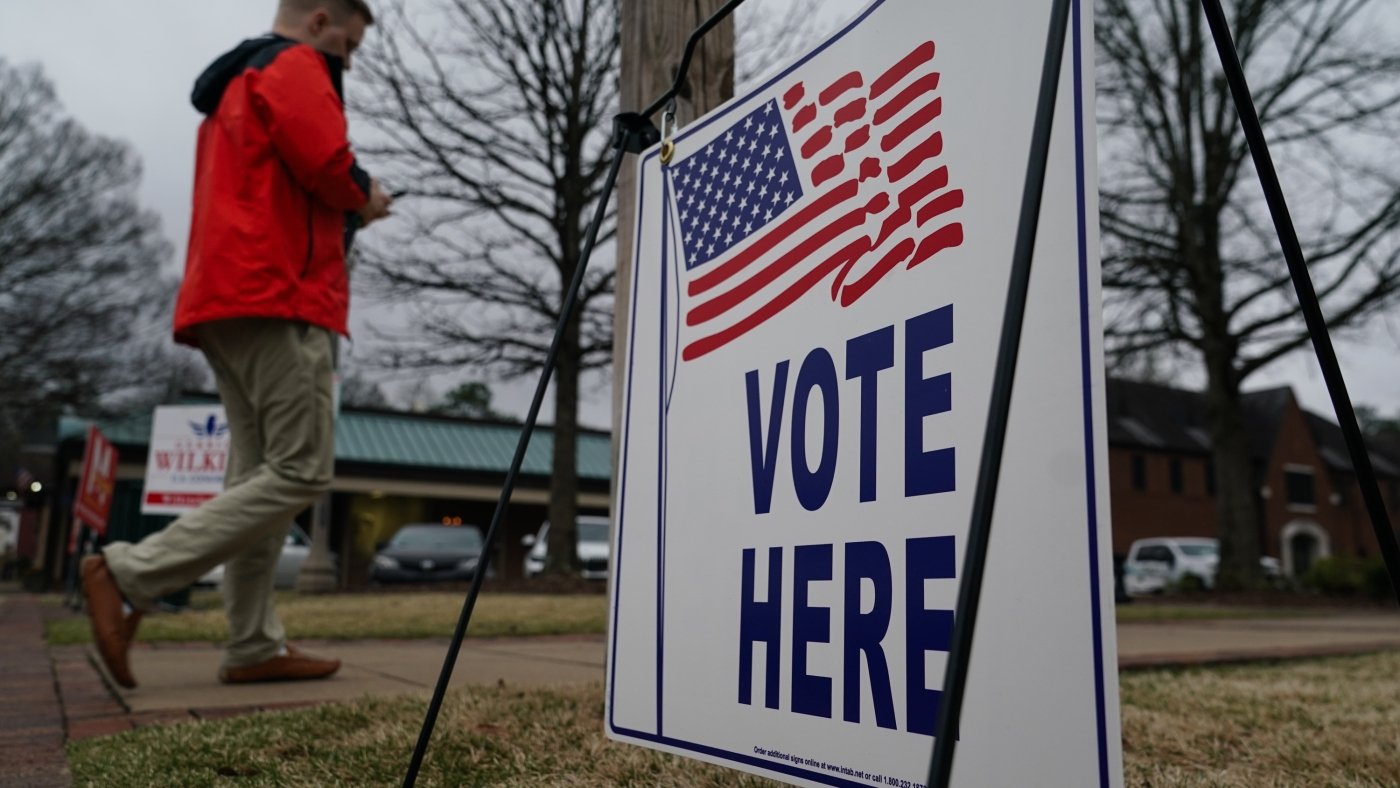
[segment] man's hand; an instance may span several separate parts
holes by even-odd
[[[377,179],[371,179],[371,191],[369,199],[357,212],[360,218],[362,227],[368,226],[374,222],[390,215],[390,207],[393,201],[392,197],[383,190]]]

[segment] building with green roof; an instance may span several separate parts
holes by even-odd
[[[331,492],[330,543],[337,556],[341,588],[364,586],[375,548],[407,523],[457,523],[487,528],[522,428],[514,423],[347,407],[340,412],[336,426],[335,479]],[[106,539],[133,541],[163,527],[174,518],[140,513],[153,413],[142,413],[123,418],[91,420],[64,417],[57,426],[52,477],[57,486],[41,527],[41,552],[50,556],[62,555],[71,522],[71,500],[77,485],[88,428],[93,423],[119,452],[118,476]],[[553,442],[553,429],[544,425],[535,433],[527,450],[493,565],[498,577],[519,577],[527,548],[522,544],[524,536],[536,533],[546,518]],[[610,436],[604,432],[583,430],[578,437],[579,512],[602,515],[607,512],[611,461]],[[62,562],[41,560],[46,572],[54,581],[62,577]],[[212,398],[197,398],[180,404],[215,404]],[[298,518],[307,531],[309,512]]]

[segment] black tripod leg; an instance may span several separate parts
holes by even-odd
[[[485,538],[483,556],[491,555],[531,437],[535,430],[539,414],[557,359],[565,328],[577,305],[578,296],[595,243],[616,183],[625,152],[636,145],[633,139],[642,133],[638,128],[620,123],[614,142],[616,151],[587,234],[580,261],[562,303],[559,321],[524,425]],[[462,643],[485,577],[484,568],[479,566],[474,575],[442,667],[403,785],[409,787],[415,785]]]
[[[1400,601],[1400,546],[1392,529],[1327,327],[1273,162],[1231,34],[1219,0],[1202,0],[1207,19],[1251,152],[1288,268],[1340,427],[1343,433],[1357,481],[1396,596]]]
[[[1051,12],[1049,29],[1015,245],[1010,280],[991,399],[963,565],[948,661],[940,703],[936,737],[928,781],[930,788],[949,785],[987,553],[1029,285],[1051,137],[1063,51],[1071,8],[1070,0],[1056,0]]]

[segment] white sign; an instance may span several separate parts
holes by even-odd
[[[17,549],[18,535],[20,524],[20,512],[17,507],[13,507],[0,502],[0,557],[4,557]]]
[[[609,736],[804,785],[919,786],[926,781],[1001,326],[1048,25],[1049,3],[882,0],[785,71],[683,130],[669,166],[653,150],[643,156],[616,512],[606,723]],[[963,786],[1113,786],[1121,783],[1100,314],[1091,4],[1077,2],[1059,94],[1028,310],[953,780]]]
[[[181,514],[196,508],[222,491],[229,450],[229,430],[224,408],[220,405],[162,406],[155,409],[141,510],[143,514]]]

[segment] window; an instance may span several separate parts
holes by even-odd
[[[1136,560],[1146,562],[1158,562],[1171,564],[1175,564],[1175,558],[1169,547],[1157,545],[1143,546],[1139,549]]]
[[[1141,455],[1133,455],[1131,459],[1131,464],[1132,486],[1134,490],[1143,491],[1146,489],[1146,469],[1145,458]]]
[[[1286,499],[1289,506],[1315,507],[1316,501],[1313,470],[1309,469],[1285,469],[1285,481]]]
[[[1181,494],[1184,488],[1182,463],[1179,458],[1171,458],[1169,466],[1170,486],[1172,494]]]

